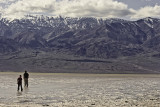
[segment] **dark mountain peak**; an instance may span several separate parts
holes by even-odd
[[[156,23],[160,21],[160,19],[157,18],[147,17],[146,18],[140,19],[135,22],[143,22],[152,23],[150,24]]]
[[[150,21],[155,20],[159,20],[157,18],[147,17],[145,18],[143,18],[143,20]]]

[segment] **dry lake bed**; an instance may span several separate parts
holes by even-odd
[[[22,73],[0,72],[0,107],[41,107],[45,106],[58,107],[160,107],[160,75],[156,75],[148,74],[145,75],[141,74],[113,74],[67,74],[45,73],[30,73],[29,84],[29,88],[24,88],[23,92],[17,92],[17,79],[19,75],[23,75],[23,71]]]

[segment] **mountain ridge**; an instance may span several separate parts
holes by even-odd
[[[42,70],[50,72],[57,70],[56,72],[75,72],[79,70],[82,72],[80,69],[85,66],[84,72],[103,73],[143,73],[153,73],[151,69],[156,68],[154,71],[160,73],[158,65],[159,58],[155,57],[160,53],[160,19],[154,18],[149,17],[135,21],[129,21],[121,19],[108,19],[86,18],[71,18],[67,17],[65,18],[60,16],[55,18],[53,17],[44,17],[26,16],[26,18],[21,19],[17,19],[10,21],[6,19],[0,19],[0,45],[0,53],[4,62],[0,62],[1,66],[0,67],[1,70],[11,70],[18,71],[24,69],[29,69],[33,71],[38,71],[42,72]],[[147,67],[144,60],[153,61],[155,65],[153,65],[148,68]],[[111,62],[103,70],[104,64],[100,65],[104,60]],[[59,65],[67,67],[62,69],[56,63],[57,59],[61,59]],[[14,60],[19,64],[19,67],[14,67]],[[9,63],[13,66],[10,68],[5,67]],[[135,67],[136,60],[140,60],[141,63],[138,63]],[[86,59],[90,62],[84,61],[80,62],[82,59]],[[125,71],[125,69],[127,63],[131,69],[127,67]],[[87,65],[91,66],[91,68],[87,68]],[[118,64],[122,61],[124,64]],[[35,60],[33,61],[26,62],[29,60]],[[70,65],[66,66],[69,61]],[[98,66],[94,67],[98,62]],[[137,69],[141,67],[145,69]],[[121,60],[124,56],[126,58]],[[128,63],[134,63],[133,65]],[[124,68],[122,70],[118,68]],[[154,59],[150,60],[149,58]],[[113,69],[116,68],[116,71]],[[44,55],[48,55],[48,57]],[[54,54],[55,56],[51,55]],[[18,63],[22,62],[21,64]],[[42,67],[40,66],[45,65]]]

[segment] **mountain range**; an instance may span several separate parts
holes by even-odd
[[[131,21],[119,19],[103,19],[91,18],[81,17],[83,18],[58,17],[36,16],[27,15],[25,18],[19,19],[10,20],[3,18],[0,19],[0,71],[22,71],[27,70],[33,72],[39,72],[76,73],[160,73],[160,19],[154,18],[149,17],[135,21]]]

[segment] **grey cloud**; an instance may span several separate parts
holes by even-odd
[[[37,0],[12,0],[10,1],[15,1],[2,11],[2,15],[3,17],[14,18],[20,18],[27,14],[41,14],[53,16],[57,16],[60,15],[70,17],[91,17],[110,18],[128,18],[135,19],[143,17],[154,16],[158,17],[160,13],[160,10],[158,5],[150,7],[144,7],[138,10],[133,10],[135,9],[128,8],[128,5],[124,3],[112,0],[68,0],[58,0],[60,1],[54,0],[41,0],[43,1]],[[7,0],[9,1],[11,0]]]
[[[148,17],[155,17],[160,18],[160,6],[158,5],[153,6],[155,7],[149,6],[147,6],[140,9],[134,12],[134,15],[131,16],[131,19],[136,19]]]
[[[19,18],[16,16],[22,17],[26,14],[30,13],[31,14],[37,13],[48,14],[55,16],[56,15],[60,15],[74,17],[92,16],[93,17],[107,17],[105,18],[112,17],[119,17],[124,16],[124,17],[132,13],[128,8],[126,4],[118,2],[111,0],[71,0],[63,0],[59,1],[53,0],[46,0],[42,2],[39,2],[39,0],[22,0],[11,4],[8,8],[6,8],[4,13],[3,16],[8,17],[15,18]]]

